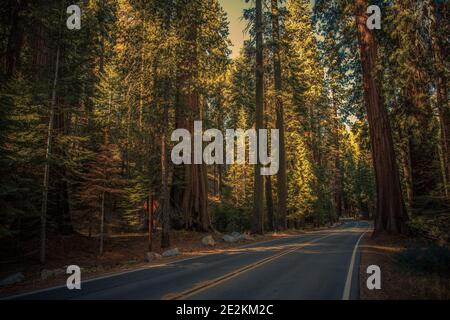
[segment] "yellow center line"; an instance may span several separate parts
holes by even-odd
[[[198,284],[191,288],[187,290],[180,293],[167,294],[161,299],[166,300],[179,300],[186,299],[198,293],[216,286],[222,283],[238,276],[246,272],[254,269],[295,251],[299,249],[334,235],[337,233],[331,233],[331,234],[312,240],[308,242],[297,245],[295,248],[286,250],[246,266],[214,279]]]

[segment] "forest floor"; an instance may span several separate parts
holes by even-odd
[[[419,238],[412,238],[384,235],[373,238],[370,233],[366,233],[361,244],[360,289],[360,299],[365,300],[391,300],[450,299],[450,249],[446,246],[440,246]],[[367,267],[371,265],[376,265],[380,267],[381,273],[381,290],[368,290],[366,283],[367,279],[371,275],[366,273]]]
[[[98,277],[121,272],[163,264],[190,257],[222,252],[226,250],[246,245],[317,230],[311,227],[306,229],[298,230],[290,230],[280,233],[268,233],[264,235],[253,235],[251,240],[240,240],[231,244],[222,240],[223,233],[204,233],[184,231],[171,231],[171,248],[179,248],[180,254],[176,257],[166,257],[148,262],[145,256],[148,251],[148,233],[129,233],[109,235],[105,242],[105,250],[102,256],[98,256],[99,239],[95,237],[90,238],[80,234],[48,239],[47,261],[45,265],[40,264],[36,257],[24,259],[20,261],[0,261],[0,279],[20,271],[26,278],[17,284],[0,288],[0,296],[9,295],[32,291],[65,284],[67,277],[64,269],[69,265],[79,265],[82,270],[82,280]],[[203,237],[210,234],[214,237],[215,247],[204,246],[201,241]],[[154,236],[153,242],[154,252],[163,253],[159,247],[160,241],[160,235],[158,231]],[[42,270],[49,270],[49,276],[42,278]],[[31,242],[22,246],[30,246],[29,251],[37,245]]]

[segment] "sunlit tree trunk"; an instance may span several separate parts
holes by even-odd
[[[273,64],[274,70],[274,80],[276,96],[276,127],[279,131],[279,169],[277,179],[278,209],[277,211],[279,228],[281,231],[287,227],[287,188],[286,165],[285,137],[284,126],[284,109],[282,97],[282,86],[280,44],[279,19],[279,12],[277,0],[271,0],[273,42],[274,42]]]
[[[266,197],[267,217],[267,222],[268,222],[267,226],[270,231],[273,231],[275,228],[275,220],[274,211],[273,200],[272,185],[271,176],[265,176],[265,191]]]
[[[335,96],[333,91],[331,88],[331,98],[333,117],[333,126],[334,144],[332,152],[333,158],[333,184],[335,212],[335,217],[331,220],[338,219],[342,216],[342,200],[343,196],[342,187],[342,179],[340,159],[340,135],[339,118],[337,105],[335,100]]]
[[[262,0],[256,0],[256,19],[255,23],[256,35],[256,93],[255,128],[257,132],[263,128],[263,124],[264,82],[263,47],[263,35],[262,12]],[[263,177],[260,172],[261,166],[259,160],[259,154],[257,155],[258,160],[255,166],[254,177],[254,206],[253,210],[252,233],[263,234]],[[257,144],[259,150],[259,135],[257,135]]]

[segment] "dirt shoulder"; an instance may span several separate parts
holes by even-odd
[[[105,243],[105,251],[102,256],[98,256],[98,238],[89,238],[79,234],[49,239],[48,244],[48,262],[44,265],[40,264],[35,255],[23,258],[19,261],[0,261],[0,279],[19,272],[26,276],[23,281],[14,285],[4,287],[0,289],[0,297],[18,294],[60,285],[65,285],[66,278],[65,267],[73,264],[81,267],[83,280],[114,274],[120,272],[129,271],[168,263],[187,258],[221,252],[247,245],[305,233],[320,230],[311,228],[304,230],[291,230],[281,233],[271,233],[263,235],[255,235],[248,239],[242,239],[234,243],[225,242],[222,238],[222,234],[190,232],[186,231],[172,231],[171,236],[171,248],[179,248],[180,254],[176,257],[166,257],[148,262],[146,256],[148,249],[147,233],[120,234],[109,236]],[[202,238],[211,234],[215,241],[215,247],[209,247],[202,244]],[[156,234],[153,241],[155,248],[152,252],[163,253],[159,247],[160,235]],[[49,270],[49,275],[45,280],[42,276],[43,270]],[[27,244],[32,247],[33,243]]]
[[[363,300],[405,300],[428,299],[450,299],[450,279],[447,274],[444,275],[433,270],[429,271],[418,270],[419,266],[424,264],[432,267],[435,264],[442,264],[444,248],[436,250],[440,252],[434,254],[435,246],[420,239],[411,239],[403,237],[385,235],[374,238],[368,232],[362,240],[361,249],[360,282],[360,298]],[[366,273],[367,267],[371,265],[376,265],[380,267],[381,273],[381,290],[368,290],[366,282],[370,275]]]

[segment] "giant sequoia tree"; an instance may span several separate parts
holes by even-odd
[[[272,26],[272,36],[274,48],[273,53],[273,66],[274,80],[276,95],[276,127],[279,131],[279,169],[277,179],[278,205],[278,227],[282,230],[286,228],[287,224],[287,189],[286,166],[285,136],[284,127],[284,110],[282,96],[282,75],[280,45],[280,41],[279,10],[277,0],[271,0]]]
[[[263,128],[263,115],[264,93],[264,71],[263,58],[264,60],[263,51],[263,26],[262,19],[263,15],[262,8],[262,0],[256,0],[255,22],[256,42],[256,55],[255,76],[256,80],[255,103],[255,128],[257,131]],[[254,233],[263,233],[263,178],[260,171],[261,167],[259,160],[259,150],[257,157],[258,160],[254,172],[254,208],[252,229]],[[257,139],[258,151],[259,149],[259,134]]]
[[[363,76],[364,98],[367,110],[367,117],[369,125],[373,162],[376,180],[376,189],[377,195],[375,225],[375,232],[377,233],[386,231],[390,233],[407,233],[407,228],[406,224],[408,217],[404,205],[399,175],[396,162],[393,142],[390,124],[387,111],[384,105],[383,97],[376,73],[377,55],[378,44],[374,31],[369,29],[366,24],[368,16],[367,11],[368,4],[366,0],[355,0],[355,16],[360,53],[361,65]]]

